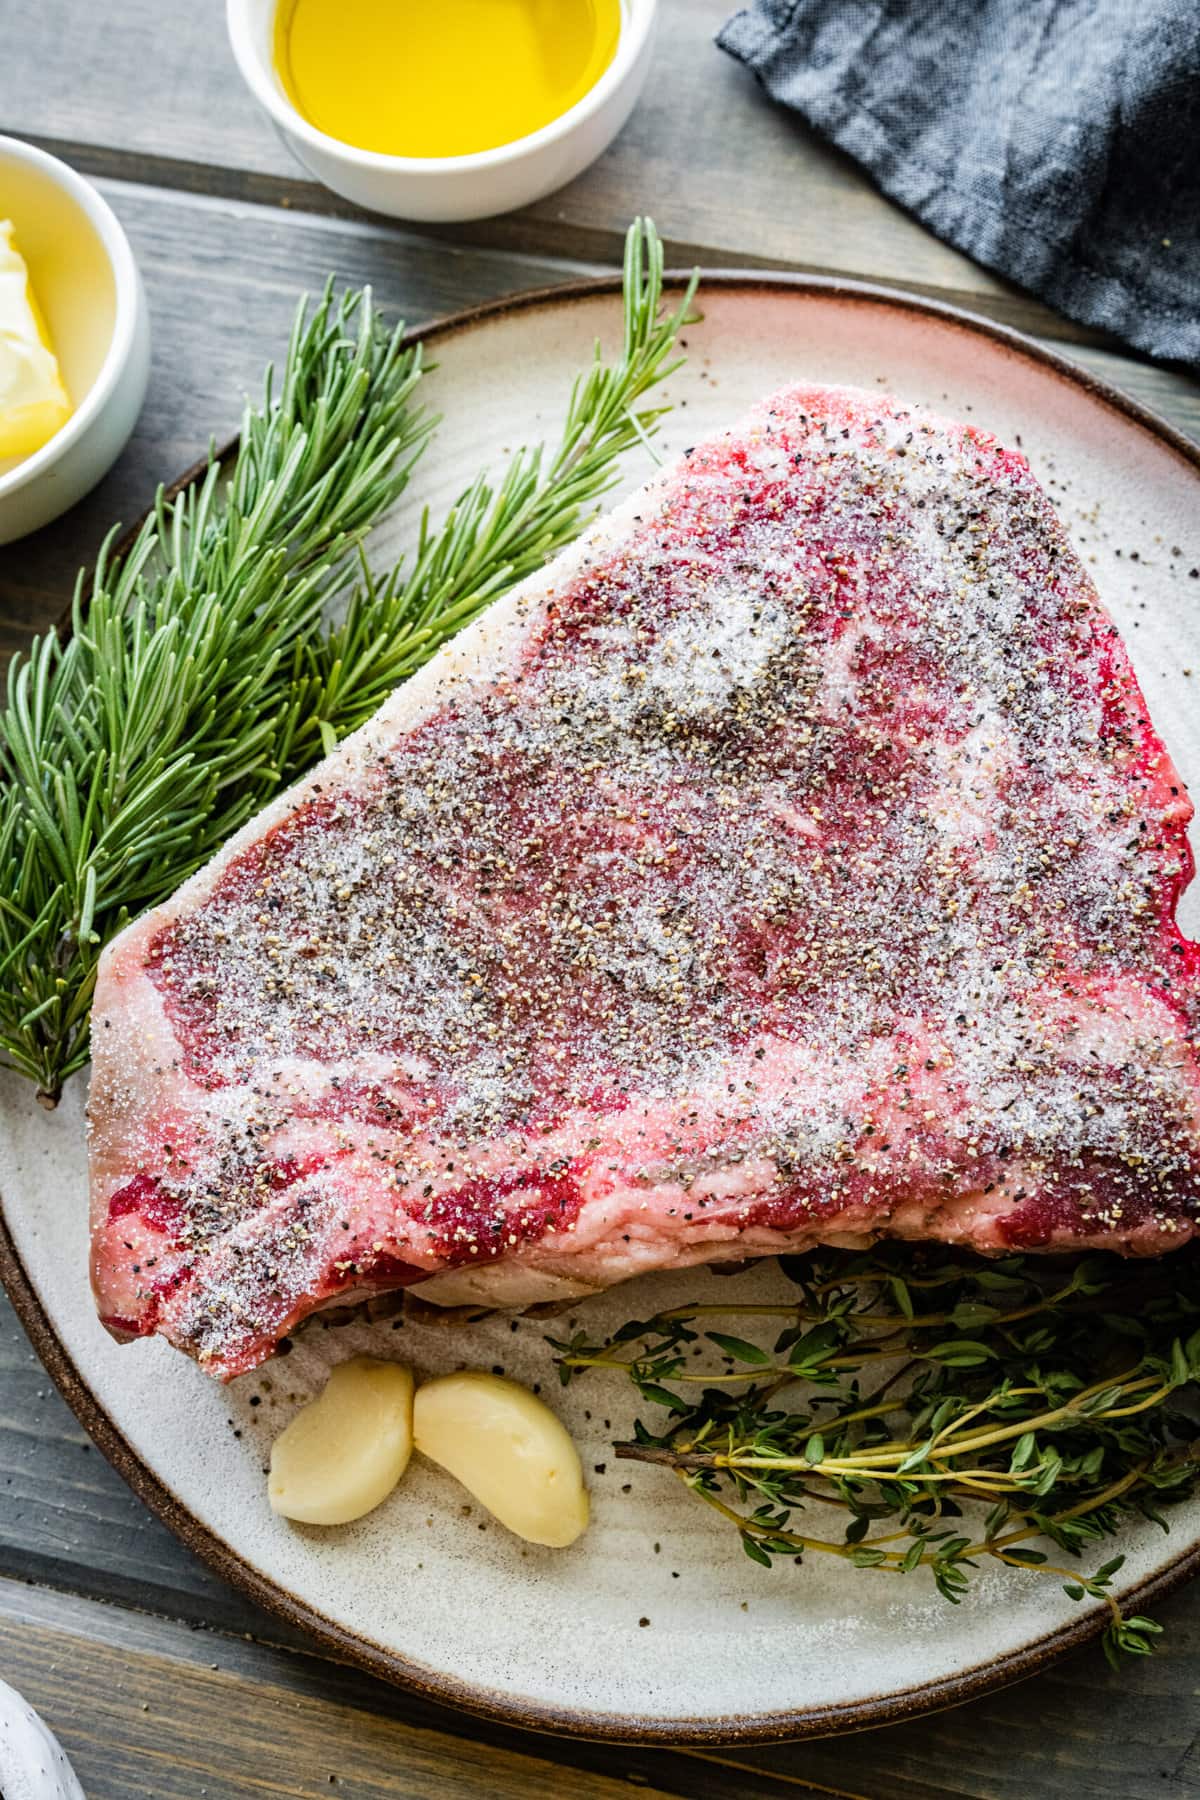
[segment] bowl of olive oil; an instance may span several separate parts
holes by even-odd
[[[227,20],[233,52],[246,82],[304,168],[340,195],[370,209],[418,221],[449,221],[483,217],[524,205],[566,183],[599,155],[625,123],[646,78],[652,51],[658,0],[377,0],[227,0]]]

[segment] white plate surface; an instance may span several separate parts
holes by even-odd
[[[952,1697],[967,1671],[1017,1674],[1026,1651],[1081,1619],[1053,1579],[984,1568],[962,1607],[947,1608],[922,1573],[896,1582],[815,1556],[803,1570],[752,1566],[730,1533],[663,1472],[615,1462],[608,1445],[636,1416],[636,1395],[616,1378],[591,1377],[559,1397],[542,1321],[319,1325],[300,1333],[292,1355],[222,1390],[159,1340],[118,1348],[95,1322],[87,1282],[82,1078],[48,1117],[23,1083],[0,1082],[0,1183],[6,1223],[43,1312],[80,1380],[155,1483],[259,1578],[390,1664],[390,1672],[487,1711],[586,1733],[692,1738],[802,1732]],[[983,426],[1025,448],[1126,637],[1157,724],[1185,775],[1200,781],[1200,602],[1197,468],[1166,441],[1050,367],[978,330],[893,301],[749,284],[708,289],[662,443],[672,453],[729,421],[771,388],[798,378],[873,387]],[[262,1472],[271,1439],[336,1361],[362,1351],[406,1357],[425,1375],[470,1363],[543,1383],[583,1448],[595,1523],[569,1553],[525,1548],[473,1510],[446,1476],[415,1464],[391,1500],[360,1524],[331,1531],[293,1528],[270,1514]],[[383,566],[411,537],[415,508],[429,501],[436,515],[480,464],[555,428],[570,381],[597,335],[611,343],[620,309],[612,295],[582,294],[479,320],[437,338],[430,395],[447,419],[411,493],[373,545]],[[790,1290],[773,1264],[732,1277],[653,1278],[575,1308],[589,1332],[704,1294],[759,1299]],[[1176,1511],[1169,1539],[1150,1526],[1123,1534],[1128,1590],[1200,1544],[1200,1504]],[[1200,912],[1194,892],[1182,914],[1194,933]],[[646,460],[629,468],[629,486],[649,472]]]

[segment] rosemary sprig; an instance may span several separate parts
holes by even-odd
[[[604,1343],[553,1340],[564,1383],[593,1367],[619,1370],[668,1417],[657,1429],[637,1420],[632,1439],[614,1446],[620,1457],[666,1466],[739,1533],[745,1553],[758,1564],[832,1553],[854,1566],[902,1576],[924,1567],[945,1599],[958,1604],[983,1558],[1058,1576],[1072,1600],[1103,1599],[1111,1611],[1103,1642],[1108,1655],[1148,1653],[1159,1627],[1149,1619],[1124,1617],[1110,1589],[1124,1558],[1113,1556],[1089,1573],[1073,1566],[1135,1514],[1167,1527],[1164,1511],[1200,1487],[1200,1443],[1182,1391],[1200,1377],[1200,1290],[1196,1254],[1186,1251],[1149,1267],[1112,1257],[976,1259],[941,1250],[886,1247],[859,1254],[829,1252],[784,1263],[799,1290],[792,1306],[686,1306],[629,1323]],[[844,1522],[840,1534],[808,1532],[801,1516],[815,1507]],[[715,1329],[715,1321],[742,1323],[750,1338]],[[1051,1562],[1046,1540],[1069,1560]]]
[[[371,716],[384,697],[501,593],[540,567],[582,531],[599,510],[598,502],[617,480],[619,459],[640,442],[647,447],[667,406],[638,407],[649,390],[660,386],[685,360],[675,353],[680,330],[694,320],[695,273],[673,312],[662,308],[663,250],[651,221],[637,220],[627,233],[623,269],[624,337],[620,359],[608,366],[596,342],[591,365],[574,382],[561,438],[552,455],[542,446],[518,449],[500,478],[482,472],[462,493],[439,530],[433,531],[426,511],[410,568],[399,567],[382,586],[367,579],[352,599],[343,625],[307,651],[307,668],[314,685],[308,722],[328,746]]]
[[[88,1020],[100,950],[134,914],[162,900],[280,787],[368,717],[391,690],[488,603],[570,541],[589,520],[626,450],[651,437],[665,408],[638,404],[679,365],[672,350],[690,316],[695,279],[673,313],[662,312],[662,249],[651,222],[637,220],[626,238],[623,354],[609,367],[599,354],[573,387],[562,439],[554,454],[519,449],[501,480],[478,476],[436,532],[425,517],[411,566],[377,582],[368,574],[338,624],[328,622],[361,560],[361,538],[401,491],[436,422],[414,403],[422,356],[378,323],[368,291],[334,301],[331,283],[310,319],[300,308],[279,391],[245,413],[237,458],[226,468],[214,454],[203,477],[176,499],[159,498],[130,551],[118,559],[106,544],[90,585],[78,584],[69,639],[49,633],[9,667],[8,705],[0,715],[0,1060],[34,1080],[46,1105],[88,1057]]]
[[[87,1057],[88,1017],[100,949],[133,914],[163,898],[276,790],[300,722],[291,667],[296,643],[319,628],[323,610],[346,579],[353,552],[365,531],[400,494],[435,422],[414,404],[422,354],[382,327],[367,290],[334,301],[331,283],[311,314],[298,311],[278,394],[269,370],[262,404],[245,408],[238,453],[230,471],[213,455],[202,478],[171,501],[162,492],[128,552],[118,560],[106,542],[90,584],[77,583],[69,638],[49,632],[9,666],[6,708],[0,718],[0,1051],[9,1064],[37,1082],[48,1104]]]

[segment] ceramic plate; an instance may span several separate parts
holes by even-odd
[[[390,1501],[356,1526],[324,1531],[291,1527],[268,1511],[262,1471],[271,1439],[337,1360],[362,1351],[402,1356],[429,1374],[470,1362],[548,1385],[555,1379],[541,1321],[317,1323],[298,1335],[292,1354],[222,1390],[159,1340],[118,1348],[95,1323],[87,1282],[83,1080],[49,1117],[16,1081],[0,1087],[0,1186],[9,1241],[2,1247],[5,1279],[45,1361],[96,1440],[153,1508],[224,1575],[374,1671],[490,1716],[584,1735],[682,1743],[793,1736],[872,1723],[952,1702],[1022,1674],[1099,1629],[1101,1609],[1073,1606],[1054,1581],[1016,1570],[983,1570],[966,1604],[948,1608],[919,1574],[894,1584],[834,1562],[765,1571],[665,1472],[615,1463],[608,1447],[635,1416],[632,1391],[594,1376],[555,1400],[582,1447],[594,1501],[594,1526],[568,1554],[524,1547],[478,1513],[439,1471],[415,1465]],[[664,438],[671,451],[734,419],[751,400],[794,378],[874,387],[982,425],[1026,449],[1123,631],[1158,725],[1186,776],[1200,786],[1200,557],[1200,454],[1135,406],[1024,340],[925,302],[810,281],[710,279]],[[381,527],[374,549],[380,564],[411,540],[416,506],[430,502],[436,515],[483,461],[498,467],[512,445],[555,430],[571,379],[597,337],[612,342],[620,311],[613,282],[538,296],[450,321],[428,333],[438,366],[429,393],[447,419],[406,503]],[[787,1285],[772,1263],[718,1283],[702,1274],[650,1279],[575,1308],[591,1332],[713,1290],[761,1300]],[[1175,1511],[1169,1538],[1151,1526],[1123,1533],[1123,1594],[1145,1603],[1200,1563],[1200,1504]],[[1200,919],[1194,893],[1184,923]]]

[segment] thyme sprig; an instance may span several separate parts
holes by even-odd
[[[672,353],[696,284],[672,313],[662,312],[662,250],[651,222],[637,220],[626,242],[623,352],[610,366],[597,354],[572,391],[562,442],[553,455],[519,449],[499,482],[480,475],[436,531],[425,517],[411,565],[379,581],[368,574],[344,605],[360,568],[364,535],[402,492],[438,421],[419,404],[422,352],[382,325],[367,289],[335,300],[331,283],[311,314],[300,306],[278,390],[269,371],[261,404],[246,408],[236,457],[210,455],[205,473],[175,498],[163,494],[123,556],[106,542],[92,578],[76,585],[70,636],[48,633],[9,666],[6,707],[0,713],[0,1060],[35,1081],[46,1105],[88,1057],[88,1018],[101,949],[134,914],[163,900],[275,792],[361,722],[456,630],[580,531],[628,448],[651,437],[663,407],[638,405],[677,365]]]
[[[1200,1289],[1196,1255],[1187,1251],[1149,1266],[1111,1257],[978,1259],[949,1251],[907,1246],[784,1261],[798,1292],[793,1305],[689,1305],[630,1322],[604,1342],[552,1340],[564,1383],[596,1367],[618,1370],[668,1418],[653,1427],[637,1419],[632,1439],[615,1444],[618,1457],[665,1466],[738,1532],[746,1556],[764,1566],[823,1552],[857,1567],[903,1576],[924,1567],[945,1599],[960,1603],[982,1559],[1057,1576],[1072,1599],[1107,1603],[1106,1655],[1147,1654],[1160,1627],[1142,1616],[1124,1617],[1111,1588],[1125,1558],[1114,1555],[1087,1573],[1082,1561],[1134,1515],[1167,1527],[1166,1510],[1195,1493],[1200,1482],[1200,1445],[1187,1388],[1200,1377]],[[803,1528],[815,1506],[823,1512],[821,1535]],[[737,1322],[748,1338],[715,1327]],[[823,1522],[845,1516],[839,1535]]]

